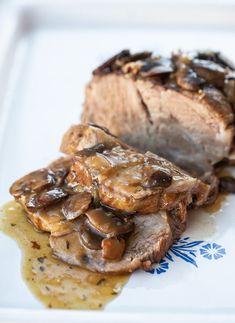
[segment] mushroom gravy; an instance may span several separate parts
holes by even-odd
[[[101,309],[121,292],[122,287],[127,283],[130,275],[107,275],[91,272],[76,266],[69,265],[53,257],[48,240],[49,234],[36,231],[32,225],[27,220],[26,214],[20,205],[16,201],[12,201],[2,206],[0,221],[0,230],[15,240],[18,244],[22,251],[22,271],[23,277],[32,292],[46,307],[53,308],[80,309]]]

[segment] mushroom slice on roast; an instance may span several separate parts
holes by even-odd
[[[139,268],[150,269],[154,262],[160,261],[173,242],[176,236],[173,229],[175,225],[172,218],[167,216],[166,212],[162,211],[156,214],[140,215],[135,215],[133,219],[135,227],[134,231],[127,237],[125,244],[120,238],[111,238],[102,241],[102,249],[95,249],[87,248],[83,242],[79,231],[74,231],[66,235],[59,237],[50,236],[50,245],[53,250],[53,254],[62,260],[70,264],[77,265],[90,270],[106,273],[120,273],[131,272]],[[114,257],[115,252],[116,260],[110,258]],[[125,246],[125,251],[122,250]]]
[[[115,55],[110,58],[97,68],[93,71],[93,74],[104,74],[114,70],[121,66],[125,63],[129,61],[130,55],[130,51],[128,50],[122,50],[122,51]]]
[[[101,235],[109,237],[113,237],[126,234],[132,232],[134,229],[134,224],[130,217],[124,217],[118,216],[112,213],[101,208],[97,208],[99,209],[93,209],[86,211],[86,215],[88,219],[88,223],[93,229],[101,234]]]
[[[82,244],[87,248],[93,250],[102,250],[102,257],[106,259],[115,260],[119,260],[122,256],[125,250],[125,238],[134,231],[134,224],[133,220],[129,217],[118,216],[113,213],[102,208],[92,209],[86,212],[87,220],[84,221],[84,216],[83,219],[84,223],[80,227],[78,230],[79,231]]]
[[[70,196],[64,203],[62,210],[62,212],[64,216],[67,220],[72,220],[78,217],[88,210],[90,203],[91,205],[92,200],[92,196],[90,193],[86,192],[79,192],[75,194]]]
[[[13,184],[10,189],[10,192],[16,199],[29,194],[38,192],[49,187],[53,186],[56,182],[55,174],[51,171],[46,168],[42,168],[42,169],[37,170],[30,173],[13,183]]]
[[[114,71],[119,68],[125,66],[125,65],[130,63],[134,63],[141,60],[146,59],[150,57],[152,53],[148,51],[139,52],[132,55],[129,50],[122,50],[121,52],[113,56],[109,59],[106,61],[95,70],[93,72],[94,75],[99,74],[105,74],[111,71]]]
[[[226,74],[227,73],[225,69],[220,65],[214,62],[206,60],[198,59],[193,59],[191,63],[192,68],[197,74],[208,82],[220,87],[223,87]]]
[[[92,230],[88,225],[84,224],[80,227],[79,233],[80,231],[80,236],[82,244],[89,249],[94,250],[101,250],[102,248],[102,243],[103,237],[93,231]]]
[[[174,69],[171,60],[166,58],[160,58],[161,57],[146,62],[140,69],[139,73],[143,78],[147,77],[151,77],[163,74],[168,74],[174,71]]]
[[[30,210],[31,211],[43,208],[54,204],[62,200],[68,196],[68,194],[66,191],[59,187],[54,187],[54,188],[37,193],[26,198],[26,204],[25,202],[26,209]]]
[[[176,71],[176,79],[177,85],[181,87],[183,89],[191,91],[195,91],[199,90],[201,86],[205,84],[205,80],[197,75],[197,73],[187,66],[185,65]]]
[[[228,74],[225,80],[224,88],[224,92],[229,102],[233,104],[235,103],[235,71],[234,73]]]
[[[233,62],[230,59],[220,52],[210,51],[198,51],[197,53],[196,51],[195,57],[200,59],[213,61],[214,62],[225,68],[228,68],[232,70],[235,70],[235,66]]]
[[[71,156],[67,156],[65,157],[61,157],[49,164],[48,167],[55,175],[56,179],[56,185],[58,186],[63,184],[66,177],[69,172],[71,166],[73,162],[73,158]]]

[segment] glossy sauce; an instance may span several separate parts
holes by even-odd
[[[46,307],[53,308],[80,309],[101,309],[109,302],[119,294],[122,288],[128,280],[129,275],[104,275],[88,271],[78,267],[69,265],[60,261],[52,256],[51,249],[48,243],[48,234],[37,232],[32,225],[27,220],[26,215],[20,205],[13,201],[4,205],[1,211],[2,215],[0,218],[0,229],[6,234],[16,240],[23,253],[22,257],[22,274],[27,284],[35,296],[44,303]]]
[[[223,206],[225,205],[227,195],[225,194],[220,193],[213,204],[199,209],[189,210],[188,215],[187,234],[192,238],[199,239],[205,239],[210,237],[217,233],[217,227],[216,218],[217,214],[223,210]]]
[[[229,194],[219,193],[214,203],[203,208],[201,209],[210,214],[213,214],[219,212],[222,208],[225,202],[228,195]]]

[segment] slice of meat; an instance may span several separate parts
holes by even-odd
[[[165,254],[173,242],[174,238],[172,230],[172,220],[167,216],[163,210],[157,214],[139,215],[134,216],[133,220],[135,224],[135,231],[128,237],[126,244],[126,249],[120,261],[102,258],[102,250],[92,250],[87,248],[82,244],[79,232],[73,232],[62,237],[50,237],[50,244],[53,250],[54,255],[66,262],[74,265],[78,265],[89,270],[107,273],[120,273],[131,272],[139,268],[149,269],[155,261],[159,261]]]
[[[194,201],[195,205],[202,205],[206,200],[209,193],[209,187],[197,179],[192,177],[171,163],[162,158],[149,152],[142,154],[138,152],[133,148],[124,144],[102,130],[90,125],[79,125],[70,129],[63,141],[62,147],[74,145],[73,153],[77,155],[74,158],[74,164],[71,168],[71,173],[68,175],[67,182],[79,189],[83,187],[94,195],[99,197],[102,203],[111,207],[130,212],[150,213],[159,211],[161,209],[174,209],[178,203],[184,200],[188,206],[194,196]],[[96,130],[101,138],[96,144],[105,144],[108,139],[113,140],[112,147],[107,148],[97,154],[95,149],[91,155],[92,149],[89,142],[89,133],[96,137]],[[80,147],[80,137],[75,135],[77,131],[82,137],[82,141],[87,143],[88,147],[83,145],[85,149],[89,148],[89,155],[85,154],[84,151],[80,152],[76,147]],[[68,138],[71,138],[70,131],[71,131],[76,138],[71,144]]]
[[[62,212],[61,211],[63,205],[62,203],[58,203],[58,204],[42,209],[32,212],[28,210],[27,211],[27,216],[28,218],[38,230],[43,231],[45,231],[53,234],[54,235],[58,236],[70,233],[73,230],[72,223],[65,221],[65,219]]]
[[[144,154],[125,144],[106,130],[94,125],[78,125],[71,128],[63,138],[62,150],[70,155],[57,160],[44,169],[33,172],[14,183],[11,188],[11,193],[24,207],[30,220],[38,230],[50,232],[50,244],[55,255],[66,262],[95,271],[111,273],[124,272],[130,272],[139,268],[149,269],[155,261],[159,261],[164,255],[174,240],[178,238],[184,230],[186,225],[188,207],[203,205],[208,197],[208,186],[162,158],[149,152]]]
[[[82,123],[92,122],[108,128],[112,133],[131,145],[145,151],[149,150],[171,161],[196,176],[212,173],[214,164],[228,156],[231,150],[234,133],[234,115],[231,105],[235,103],[234,88],[233,67],[217,53],[210,52],[190,53],[183,53],[179,52],[167,60],[159,57],[149,56],[137,61],[132,61],[130,52],[129,60],[119,60],[119,68],[112,69],[115,60],[108,63],[109,69],[98,69],[86,89],[86,96],[82,118]],[[143,75],[143,71],[148,71],[148,75]]]
[[[101,128],[95,124],[91,124],[90,128],[86,125],[74,125],[67,131],[63,137],[62,142],[60,149],[63,153],[70,155],[82,150],[97,146],[98,144],[103,143],[107,147],[112,147],[121,141],[116,137],[110,134],[110,133],[107,129],[103,127]],[[122,143],[123,146],[126,147],[126,144]]]

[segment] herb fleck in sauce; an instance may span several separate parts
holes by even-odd
[[[26,215],[20,205],[13,201],[3,206],[2,211],[3,215],[0,219],[0,229],[6,234],[16,240],[21,249],[23,254],[22,265],[22,274],[27,284],[35,296],[43,302],[48,308],[85,309],[101,309],[109,302],[119,294],[122,288],[128,280],[129,275],[121,275],[115,276],[93,273],[84,269],[66,264],[57,259],[52,256],[51,249],[48,243],[48,234],[37,232],[27,220]]]

